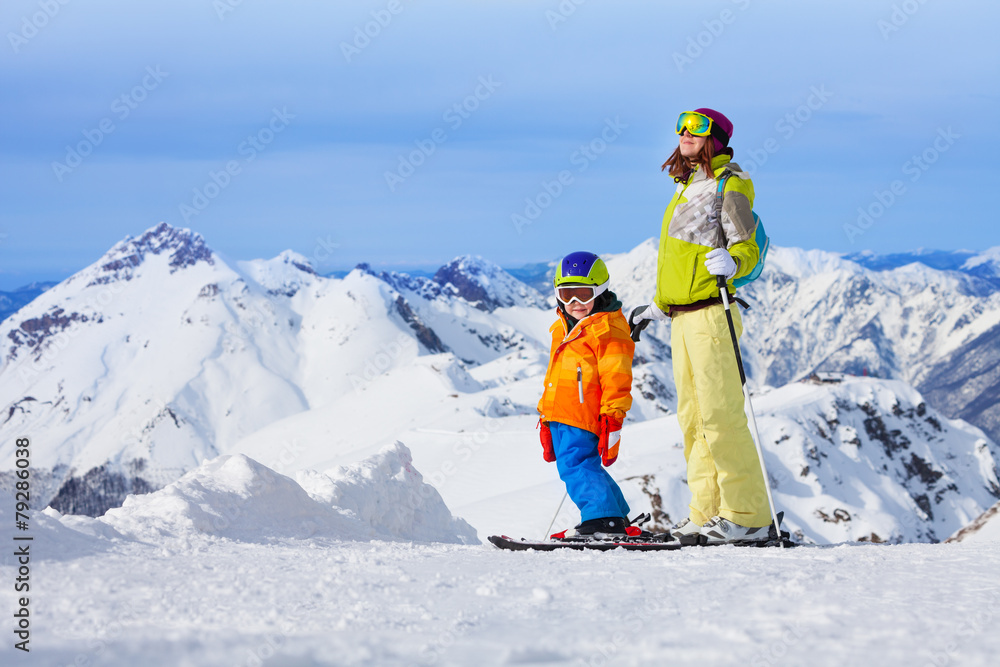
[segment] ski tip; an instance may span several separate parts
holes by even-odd
[[[487,539],[494,547],[502,549],[506,548],[506,545],[514,541],[509,537],[505,535],[491,535]]]

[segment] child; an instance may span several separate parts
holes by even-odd
[[[609,276],[605,263],[597,256],[588,252],[573,252],[561,261],[554,280],[559,318],[550,329],[552,342],[543,395],[538,406],[544,460],[556,462],[560,477],[566,485],[568,494],[581,513],[581,524],[565,534],[625,533],[629,508],[618,486],[602,466],[610,466],[617,458],[622,422],[631,404],[632,361],[634,346],[619,300],[608,288]]]

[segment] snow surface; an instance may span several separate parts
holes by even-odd
[[[992,665],[1000,645],[994,619],[1000,606],[1000,552],[994,544],[941,544],[804,546],[794,549],[691,548],[675,552],[505,552],[486,545],[444,544],[425,533],[412,537],[394,533],[392,513],[365,506],[388,500],[428,500],[438,511],[427,524],[458,543],[469,536],[408,466],[405,448],[396,445],[353,469],[301,477],[311,496],[293,481],[242,456],[226,456],[207,462],[165,489],[130,501],[98,520],[34,512],[31,581],[31,655],[14,650],[9,639],[0,649],[2,664],[161,666],[238,665],[651,665],[674,664],[757,665],[933,664]],[[0,497],[0,538],[11,544],[10,496]],[[13,581],[16,568],[8,551],[0,568],[4,581]],[[4,608],[14,607],[13,590],[3,587]]]

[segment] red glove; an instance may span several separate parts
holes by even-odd
[[[622,427],[622,420],[611,415],[605,414],[601,414],[599,422],[599,438],[598,447],[602,460],[603,466],[608,467],[614,463],[617,459],[620,440],[620,431]]]
[[[540,430],[540,437],[543,453],[543,459],[547,462],[553,462],[557,460],[554,452],[550,428],[548,423],[544,422],[540,419],[538,423],[538,427]]]

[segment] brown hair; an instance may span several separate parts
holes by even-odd
[[[703,148],[695,158],[688,158],[682,155],[679,145],[661,167],[661,172],[669,167],[669,174],[677,183],[687,181],[696,165],[700,165],[705,173],[714,177],[712,166],[712,160],[715,156],[714,143],[712,137],[707,137]]]

